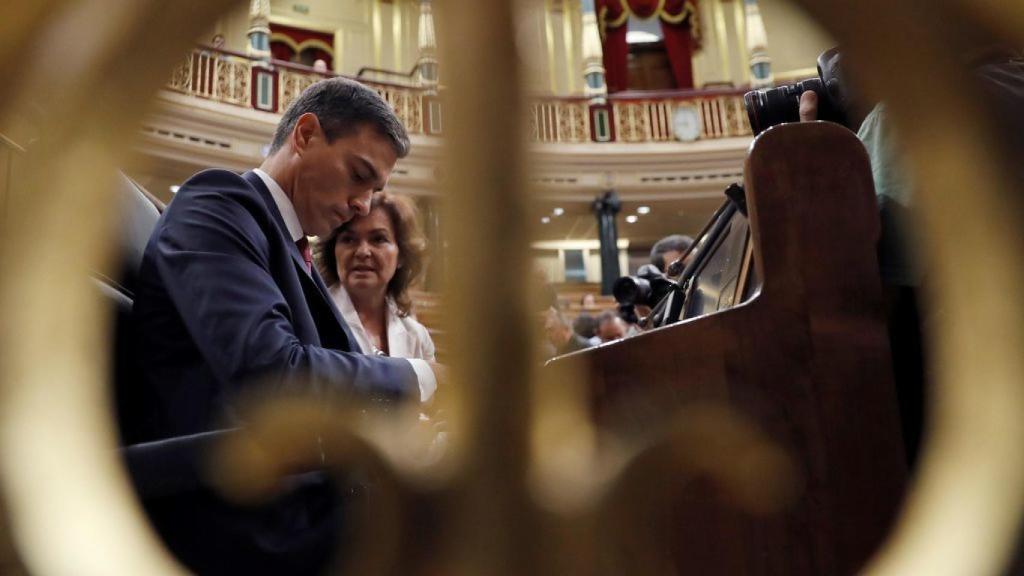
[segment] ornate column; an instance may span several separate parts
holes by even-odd
[[[269,112],[278,112],[278,100],[277,96],[278,78],[270,63],[271,58],[269,16],[270,18],[270,0],[251,0],[249,15],[250,19],[250,26],[247,34],[249,41],[246,52],[255,59],[251,67],[251,76],[252,88],[249,93],[252,107]]]
[[[751,86],[755,88],[771,86],[774,81],[771,69],[771,60],[767,51],[767,35],[756,0],[744,0],[746,15],[746,25],[747,49],[751,74]]]
[[[269,0],[251,0],[249,13],[250,25],[247,34],[248,40],[247,53],[251,56],[265,60],[269,60],[271,56],[270,47],[270,30],[269,26],[270,6]]]
[[[607,93],[607,89],[600,36],[593,0],[582,0],[582,49],[583,59],[584,93],[591,98],[603,98]]]
[[[418,31],[419,67],[419,83],[431,91],[435,91],[438,83],[438,62],[436,56],[436,43],[431,0],[420,0],[420,14]]]
[[[616,216],[621,208],[621,202],[615,190],[608,190],[594,201],[593,209],[597,217],[600,243],[602,287],[602,294],[611,294],[613,285],[620,275],[617,241],[617,233]]]

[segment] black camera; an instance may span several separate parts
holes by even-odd
[[[677,283],[669,279],[655,266],[651,264],[647,264],[640,267],[637,271],[637,275],[620,277],[613,285],[612,291],[615,299],[621,306],[644,305],[652,308],[674,289],[678,287]]]
[[[802,93],[808,90],[814,91],[818,97],[818,119],[831,121],[847,126],[848,94],[844,83],[841,78],[841,55],[838,48],[832,48],[819,55],[817,62],[818,78],[811,79],[770,89],[753,90],[744,94],[744,101],[752,130],[755,135],[772,126],[783,123],[799,121],[799,100]]]

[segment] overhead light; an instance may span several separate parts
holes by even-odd
[[[625,221],[630,224],[634,223],[638,221],[638,216],[632,214],[625,217]]]
[[[552,212],[554,216],[558,217],[564,214],[564,209],[560,207],[555,207]]]
[[[545,216],[541,218],[541,222],[544,224],[546,224],[550,222],[550,217],[546,216]]]
[[[650,213],[651,209],[649,206],[639,206],[636,211],[638,215],[645,215],[649,213]]]
[[[176,194],[180,188],[180,186],[176,185],[171,185],[169,188],[169,189],[172,194]]]

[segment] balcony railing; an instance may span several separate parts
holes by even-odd
[[[746,115],[742,98],[743,89],[715,89],[662,92],[619,93],[601,101],[584,98],[531,97],[528,111],[529,133],[533,141],[556,143],[621,142],[630,143],[669,142],[677,139],[675,124],[678,114],[687,115],[700,126],[688,138],[711,139],[748,136],[752,134]],[[167,88],[197,97],[273,113],[281,113],[308,85],[334,74],[320,72],[308,67],[278,60],[264,61],[239,53],[198,47],[188,54],[180,66],[175,69]],[[442,130],[441,104],[434,91],[415,86],[359,79],[362,83],[375,89],[394,109],[411,134],[439,135]]]

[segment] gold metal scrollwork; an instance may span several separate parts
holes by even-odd
[[[125,161],[129,143],[154,93],[194,36],[231,4],[224,0],[184,0],[174,3],[85,0],[28,0],[10,3],[0,21],[0,74],[9,88],[0,93],[0,132],[36,140],[38,153],[10,199],[0,233],[0,381],[0,567],[43,574],[169,574],[181,571],[145,526],[115,457],[112,425],[106,408],[104,332],[110,323],[82,275],[87,268],[101,268],[111,259],[110,173]],[[438,4],[444,62],[450,71],[447,186],[452,251],[447,295],[460,306],[450,326],[454,349],[473,352],[453,355],[453,385],[443,402],[450,419],[452,462],[440,488],[408,483],[409,471],[362,435],[351,418],[329,418],[298,403],[274,402],[256,416],[249,438],[287,440],[300,431],[295,418],[319,430],[331,451],[371,465],[382,479],[379,549],[365,561],[393,558],[411,497],[433,502],[444,529],[433,560],[448,573],[497,574],[604,571],[588,536],[602,513],[611,514],[656,473],[712,473],[748,505],[781,504],[797,482],[783,454],[760,438],[739,416],[706,409],[681,420],[689,425],[633,459],[622,458],[601,489],[574,511],[551,515],[531,489],[531,426],[558,421],[534,380],[528,298],[517,280],[528,277],[528,227],[512,2],[505,0],[451,1]],[[1024,282],[1019,256],[1022,206],[968,90],[951,39],[959,37],[955,26],[983,33],[991,30],[1024,44],[1024,8],[1018,2],[825,2],[799,1],[842,41],[866,93],[886,98],[910,152],[916,179],[929,194],[920,204],[939,285],[932,304],[947,313],[935,339],[942,360],[934,429],[923,468],[895,533],[867,571],[879,574],[996,574],[1008,555],[1024,504],[1024,420],[1019,417],[1024,407],[1024,304],[1016,296]],[[693,448],[693,440],[710,430],[751,454],[750,464],[779,478],[770,494],[749,493],[748,472]],[[236,469],[273,483],[285,452],[266,443],[264,455],[238,444],[224,446]],[[61,57],[32,49],[49,32]],[[588,446],[586,423],[577,421],[574,450]],[[399,563],[349,567],[360,572],[393,571]],[[656,557],[623,567],[661,571]],[[581,398],[566,397],[559,406],[576,411]],[[501,259],[501,274],[479,274]],[[967,285],[961,278],[985,277],[988,283]],[[562,534],[542,548],[543,537]]]

